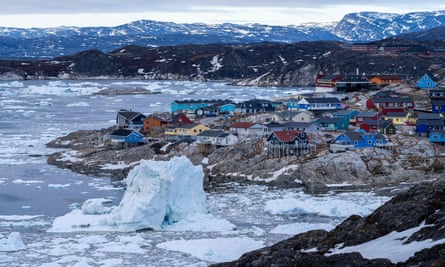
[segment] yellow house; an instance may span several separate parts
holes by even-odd
[[[190,123],[186,124],[183,124],[174,128],[166,129],[165,133],[166,135],[185,136],[196,136],[202,132],[208,130],[210,130],[210,128],[202,124],[196,123]]]
[[[388,113],[384,115],[384,119],[387,120],[392,120],[393,125],[408,125],[412,123],[411,119],[410,121],[411,114],[408,112],[388,112]]]

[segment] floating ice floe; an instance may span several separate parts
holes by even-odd
[[[21,238],[21,237],[20,233],[16,232],[12,232],[7,238],[0,239],[0,251],[5,252],[10,252],[22,250],[26,248]]]
[[[52,226],[48,231],[52,232],[91,231],[118,231],[127,232],[145,229],[181,231],[230,231],[236,227],[226,220],[216,218],[206,210],[206,197],[203,187],[203,181],[204,175],[202,166],[195,166],[185,157],[176,157],[168,161],[141,160],[140,165],[132,169],[125,180],[127,188],[119,205],[108,208],[100,206],[104,204],[101,200],[86,202],[81,209],[76,209],[65,215],[55,219]]]
[[[264,242],[245,237],[234,237],[232,238],[220,238],[208,239],[186,240],[177,240],[164,242],[157,245],[157,247],[169,250],[178,251],[190,254],[200,259],[212,262],[218,262],[231,261],[236,259],[246,252],[258,249],[264,246]]]

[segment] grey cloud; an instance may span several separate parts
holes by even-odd
[[[232,0],[186,0],[159,0],[155,1],[139,0],[76,0],[72,1],[52,0],[15,0],[13,1],[4,1],[0,10],[1,14],[46,14],[57,13],[61,14],[78,13],[115,13],[161,11],[167,11],[171,12],[192,10],[195,7],[204,7],[208,8],[220,6],[240,7],[244,8],[253,7],[290,7],[313,8],[328,8],[328,6],[346,4],[359,6],[368,4],[397,7],[398,5],[409,6],[422,10],[422,6],[432,6],[437,3],[436,0],[425,0],[420,4],[418,0],[391,1],[383,0],[376,0],[365,3],[361,1],[353,0],[339,0],[334,2],[331,0],[313,0],[309,1],[287,0],[278,0],[274,1],[266,0],[246,0],[242,1]]]

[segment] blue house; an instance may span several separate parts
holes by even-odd
[[[428,89],[437,87],[437,82],[434,81],[428,74],[424,74],[417,82],[416,84],[417,88],[422,89]]]
[[[359,113],[360,112],[356,110],[352,110],[346,109],[348,110],[340,110],[333,113],[333,117],[338,118],[344,118],[347,120],[352,123],[355,123],[355,118]]]
[[[440,131],[444,130],[444,120],[442,119],[418,119],[416,123],[416,133],[420,136],[426,136],[430,133],[434,131]]]
[[[334,144],[343,145],[347,145],[351,146],[355,148],[363,148],[368,147],[383,146],[388,144],[387,140],[382,134],[378,133],[372,133],[374,132],[367,133],[362,130],[356,131],[348,131],[341,134],[335,139]]]
[[[445,112],[445,97],[444,99],[436,98],[432,98],[431,101],[432,108],[432,112],[437,114]]]
[[[445,143],[445,131],[432,131],[429,136],[429,138],[430,142],[435,143]]]
[[[323,118],[319,118],[316,122],[322,130],[327,131],[332,131],[345,130],[349,128],[349,120],[345,117],[321,117]]]
[[[128,129],[117,129],[110,134],[110,139],[111,143],[115,143],[120,144],[118,143],[132,144],[143,143],[145,142],[144,135],[136,131]]]

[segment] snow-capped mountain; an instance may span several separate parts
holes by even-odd
[[[295,42],[324,40],[329,41],[346,41],[350,42],[378,40],[387,37],[410,32],[425,31],[445,24],[445,10],[435,12],[419,12],[403,14],[398,14],[367,12],[347,14],[340,22],[326,23],[308,23],[295,26],[273,26],[258,24],[249,24],[243,25],[227,23],[210,25],[201,23],[183,24],[145,20],[137,21],[114,27],[76,27],[32,28],[28,29],[0,27],[0,58],[10,58],[25,57],[38,58],[73,54],[83,50],[96,49],[106,52],[110,52],[126,45],[132,44],[142,46],[166,46],[186,44],[210,44],[214,43],[237,44],[268,42],[291,43]]]
[[[383,39],[387,37],[394,36],[404,33],[424,31],[440,26],[445,25],[445,11],[438,11],[436,12],[416,12],[404,14],[385,13],[369,12],[353,13],[345,15],[343,19],[337,24],[332,33],[343,40],[350,41],[370,41]]]

